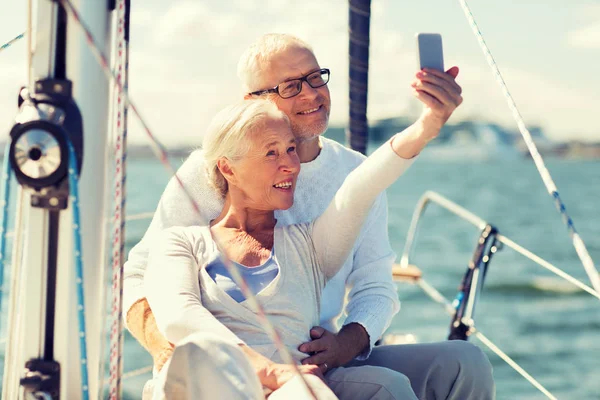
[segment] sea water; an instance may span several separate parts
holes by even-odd
[[[505,246],[492,259],[481,300],[476,309],[476,327],[560,399],[600,399],[600,301],[548,272]],[[420,196],[427,190],[436,191],[495,225],[501,233],[584,282],[589,282],[572,245],[567,231],[531,160],[524,158],[499,159],[487,161],[463,159],[441,162],[425,154],[388,190],[390,242],[400,257],[413,211]],[[476,228],[435,205],[430,205],[423,218],[411,262],[421,268],[425,279],[449,299],[453,298],[475,247],[479,232]],[[596,265],[600,264],[600,160],[572,160],[548,159],[547,163],[569,212]],[[418,287],[408,284],[398,284],[398,294],[403,306],[387,332],[397,334],[413,334],[419,342],[446,340],[450,319],[441,306],[430,300]],[[127,214],[154,211],[169,176],[155,159],[129,158]],[[483,348],[493,365],[498,399],[541,399],[545,397],[474,337],[472,342]],[[124,371],[131,371],[151,364],[151,357],[126,333],[124,355]],[[124,380],[124,399],[139,399],[144,382],[151,376],[147,374]],[[148,225],[149,219],[127,223],[127,251],[139,241]]]

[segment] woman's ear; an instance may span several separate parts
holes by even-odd
[[[217,160],[217,166],[219,170],[228,183],[231,184],[235,183],[236,177],[231,164],[231,161],[224,157]]]

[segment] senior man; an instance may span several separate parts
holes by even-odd
[[[458,341],[411,345],[375,346],[399,308],[395,286],[392,280],[391,268],[395,255],[390,247],[387,231],[387,200],[382,194],[373,207],[350,256],[338,274],[327,284],[322,295],[321,326],[311,329],[310,335],[313,340],[300,346],[300,351],[310,354],[302,363],[319,365],[323,372],[339,366],[368,365],[385,367],[405,375],[418,399],[490,399],[494,397],[494,384],[489,361],[477,346]],[[297,150],[302,166],[298,180],[293,208],[275,213],[279,225],[312,221],[322,213],[348,174],[363,160],[364,156],[320,135],[327,129],[331,103],[328,83],[330,71],[320,66],[310,46],[299,39],[287,34],[269,34],[263,36],[242,55],[238,67],[238,73],[248,97],[268,95],[289,118],[297,143]],[[162,229],[172,226],[207,225],[222,209],[222,199],[205,179],[202,152],[196,150],[178,171],[178,176],[200,206],[199,216],[175,179],[171,180],[163,194],[151,224],[143,238],[132,250],[125,265],[124,305],[128,330],[152,353],[156,366],[159,370],[172,353],[173,347],[157,330],[151,311],[143,294],[143,276],[152,239]],[[413,84],[414,94],[425,105],[423,114],[414,125],[441,128],[462,100],[460,87],[455,81],[459,69],[455,67],[444,73],[419,71]],[[350,290],[345,310],[347,315],[340,330],[336,329],[334,320],[341,314],[347,286]]]

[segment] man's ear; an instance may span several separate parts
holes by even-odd
[[[228,182],[230,184],[234,184],[236,180],[236,177],[231,164],[231,161],[224,157],[217,160],[217,166],[219,170],[224,177]]]

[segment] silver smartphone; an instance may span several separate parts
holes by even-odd
[[[436,33],[419,33],[416,35],[417,43],[417,50],[419,66],[420,69],[427,68],[435,69],[444,72],[443,52],[441,35]]]

